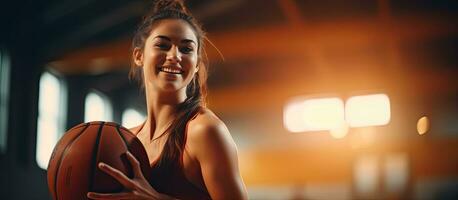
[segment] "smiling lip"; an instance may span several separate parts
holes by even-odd
[[[161,67],[160,66],[159,71],[171,74],[182,74],[183,72],[184,71],[176,67],[163,66],[165,67]]]

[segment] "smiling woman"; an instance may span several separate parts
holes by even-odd
[[[150,36],[146,39],[144,49],[137,47],[134,50],[134,61],[137,67],[144,66],[152,66],[143,68],[145,75],[145,84],[157,88],[176,90],[189,84],[199,69],[197,64],[198,60],[198,56],[195,51],[197,48],[197,39],[194,32],[186,21],[171,19],[163,19],[163,20],[156,22],[151,31]]]
[[[146,150],[151,168],[151,180],[145,180],[144,176],[139,173],[131,179],[117,170],[107,165],[100,164],[100,168],[124,185],[126,192],[112,194],[88,193],[88,197],[94,199],[209,199],[247,199],[245,186],[239,172],[238,159],[236,146],[226,126],[212,111],[207,108],[205,103],[206,91],[207,68],[203,43],[205,35],[200,26],[187,10],[181,1],[167,1],[157,1],[151,13],[146,16],[140,25],[133,39],[132,48],[132,56],[133,64],[129,77],[138,79],[145,91],[147,107],[146,121],[130,130],[140,139]]]

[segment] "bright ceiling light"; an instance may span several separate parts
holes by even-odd
[[[388,96],[385,94],[375,94],[373,95],[355,96],[348,99],[345,106],[345,118],[350,127],[359,127],[370,126],[385,125],[389,123],[390,119],[390,102]]]
[[[344,122],[344,105],[343,101],[339,98],[318,98],[316,99],[303,99],[292,101],[285,106],[284,113],[284,125],[286,129],[292,132],[319,131],[328,130],[335,130],[341,127]]]

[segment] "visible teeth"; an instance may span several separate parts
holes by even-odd
[[[162,71],[170,73],[181,73],[181,71],[179,70],[168,68],[162,68]]]

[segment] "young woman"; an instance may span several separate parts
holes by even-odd
[[[200,26],[186,9],[181,1],[156,1],[152,14],[146,16],[139,27],[133,39],[133,65],[130,76],[139,76],[145,91],[148,115],[145,122],[137,127],[131,129],[144,145],[151,163],[152,180],[146,180],[141,171],[137,160],[129,152],[127,156],[134,169],[135,176],[131,179],[117,170],[103,163],[98,164],[101,169],[116,179],[126,188],[125,192],[110,194],[105,194],[89,192],[88,197],[92,199],[232,199],[247,199],[246,189],[239,172],[236,146],[225,124],[211,111],[205,107],[206,85],[207,70],[204,57],[205,53],[203,44],[205,36]]]

